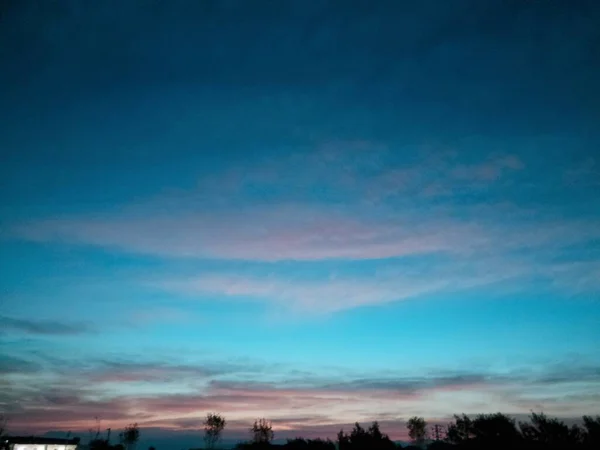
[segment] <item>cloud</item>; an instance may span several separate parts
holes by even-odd
[[[160,289],[196,296],[215,294],[226,297],[253,298],[306,311],[320,311],[327,313],[368,305],[384,304],[443,291],[458,291],[499,284],[516,289],[523,289],[540,280],[555,289],[577,294],[595,291],[598,268],[596,261],[561,262],[559,258],[573,246],[586,245],[600,237],[600,224],[594,219],[558,219],[507,203],[454,205],[445,203],[397,208],[360,202],[342,207],[311,203],[259,202],[245,204],[236,209],[229,204],[207,208],[210,203],[188,192],[171,195],[106,216],[57,218],[23,223],[13,228],[17,236],[39,242],[51,241],[94,246],[173,259],[213,261],[222,260],[267,263],[283,261],[302,262],[340,262],[377,260],[383,270],[377,274],[352,275],[316,268],[314,279],[297,279],[274,269],[269,276],[249,272],[206,270],[203,276],[182,278],[155,275],[149,284]],[[512,156],[499,156],[492,160],[499,169],[521,170],[521,162]],[[410,258],[430,258],[425,265],[396,264]],[[186,320],[173,310],[160,314],[161,319]],[[342,161],[336,146],[325,155],[336,163]],[[276,175],[253,175],[251,171],[247,178],[270,179]],[[152,320],[148,311],[137,320]],[[382,163],[372,162],[377,169]],[[532,221],[538,214],[542,219]]]
[[[317,372],[299,373],[287,367],[270,367],[267,373],[280,375],[278,381],[266,381],[262,373],[256,372],[256,380],[241,379],[236,376],[255,369],[253,363],[247,367],[213,363],[208,366],[222,366],[223,370],[206,370],[201,366],[145,362],[102,361],[79,370],[71,370],[78,365],[57,361],[37,377],[8,377],[0,387],[0,401],[11,420],[11,428],[36,432],[49,428],[56,429],[86,430],[94,427],[93,416],[101,417],[103,427],[118,428],[134,421],[145,427],[156,427],[175,430],[199,430],[201,419],[208,411],[219,411],[227,417],[232,433],[247,430],[252,418],[265,416],[273,420],[277,433],[301,429],[308,436],[352,423],[356,420],[363,422],[384,418],[390,429],[401,430],[392,424],[401,424],[408,417],[415,414],[425,415],[429,419],[450,417],[451,413],[471,413],[488,412],[491,407],[513,413],[526,413],[531,409],[541,407],[550,414],[570,410],[577,403],[582,414],[593,410],[593,402],[574,397],[596,392],[600,382],[598,367],[593,365],[582,366],[548,365],[532,370],[514,370],[508,373],[440,370],[411,375],[370,373],[360,374],[347,372],[343,375],[326,376]],[[150,391],[127,391],[129,381],[154,383],[156,387],[165,383],[180,383],[180,392],[176,393],[154,389]],[[106,382],[121,384],[121,388],[106,389]],[[129,371],[135,375],[130,378],[120,376]],[[52,376],[65,368],[60,377]],[[197,383],[186,383],[190,379],[197,379]]]
[[[485,218],[475,209],[463,219],[456,218],[451,201],[448,205],[422,199],[440,192],[463,190],[467,181],[471,192],[476,188],[472,183],[492,182],[503,174],[523,169],[523,163],[516,155],[502,154],[471,158],[467,164],[453,152],[412,149],[418,156],[399,162],[394,151],[375,142],[322,142],[309,151],[292,153],[278,158],[265,158],[199,178],[197,189],[171,191],[104,215],[56,217],[18,223],[8,229],[13,236],[37,242],[57,241],[72,244],[106,247],[129,252],[174,257],[253,260],[258,261],[345,259],[377,259],[444,252],[459,252],[466,248],[478,248],[489,240],[489,222],[501,217],[501,211],[492,212],[489,206]]]
[[[393,153],[372,143],[332,143],[303,154],[294,154],[243,170],[232,170],[199,180],[198,189],[170,192],[107,214],[76,215],[21,222],[10,228],[14,237],[39,242],[57,242],[69,245],[89,245],[114,251],[156,256],[168,262],[215,264],[222,269],[204,270],[202,276],[173,277],[168,274],[154,274],[146,286],[197,297],[215,294],[222,297],[255,299],[299,311],[331,313],[369,305],[385,304],[442,292],[456,292],[493,285],[521,291],[539,282],[568,295],[595,292],[598,268],[596,261],[559,261],[574,246],[589,245],[600,237],[598,218],[557,218],[552,211],[520,207],[510,201],[469,200],[479,190],[470,188],[475,182],[485,196],[491,185],[517,173],[526,172],[528,166],[514,155],[498,152],[482,157],[459,158],[456,153],[427,151],[410,164],[393,162]],[[265,262],[342,263],[372,260],[380,265],[381,273],[349,274],[315,265],[313,279],[298,279],[274,265],[269,277],[264,275]],[[223,261],[256,263],[256,272],[223,269]],[[159,314],[161,320],[183,321],[189,319],[172,310]],[[426,265],[410,268],[411,261],[429,257]],[[450,197],[426,192],[432,188],[450,192]],[[133,320],[153,320],[149,311]],[[460,189],[468,189],[467,201],[461,198]],[[314,196],[315,190],[326,194]]]
[[[470,138],[457,143],[457,148],[406,148],[409,157],[398,159],[396,150],[375,142],[349,141],[324,142],[304,152],[297,151],[280,157],[262,158],[200,178],[196,189],[166,191],[161,194],[104,214],[58,216],[14,223],[6,229],[10,236],[37,242],[57,242],[73,245],[90,245],[112,250],[170,258],[255,261],[260,262],[341,260],[376,260],[421,255],[505,254],[522,248],[553,249],[598,238],[600,226],[596,220],[557,219],[552,211],[545,213],[546,204],[532,208],[518,206],[525,189],[533,189],[527,183],[528,166],[519,156],[494,149],[486,154],[480,150],[489,144],[484,138]]]
[[[504,172],[512,170],[520,170],[524,168],[524,165],[519,158],[513,155],[507,155],[502,157],[496,158],[486,162],[471,165],[457,164],[451,171],[451,177],[461,180],[474,181],[493,181],[498,179]]]
[[[201,322],[202,320],[195,317],[187,311],[170,307],[155,307],[147,306],[144,310],[134,311],[131,316],[130,322],[135,325],[151,325],[157,323],[165,324],[164,323],[184,324]]]
[[[524,292],[538,282],[571,295],[595,292],[597,285],[594,275],[597,271],[596,262],[568,264],[529,258],[527,254],[485,255],[487,249],[484,254],[464,254],[406,259],[379,264],[376,270],[366,269],[358,273],[335,268],[325,269],[310,276],[272,270],[266,273],[257,273],[250,271],[205,271],[202,275],[181,277],[167,276],[162,280],[149,280],[144,282],[149,287],[198,299],[211,297],[223,300],[252,301],[264,302],[270,306],[270,311],[292,311],[296,313],[327,314],[368,306],[374,306],[421,298],[442,292],[448,294],[494,288],[494,292]],[[545,241],[545,237],[539,235],[528,242],[528,236],[519,236],[512,244],[520,253],[530,245],[540,245],[533,240]]]
[[[457,291],[497,283],[516,274],[514,268],[503,273],[494,274],[473,272],[468,274],[452,273],[426,269],[422,271],[408,270],[404,274],[399,270],[385,274],[368,277],[337,277],[314,280],[306,280],[273,276],[257,277],[221,273],[180,280],[169,280],[153,285],[166,290],[192,296],[216,295],[235,298],[251,298],[261,301],[267,301],[274,306],[306,313],[317,313],[326,314],[364,306],[386,304],[441,291]]]
[[[13,230],[22,238],[38,242],[51,241],[107,247],[130,252],[171,257],[229,259],[264,261],[296,260],[309,261],[332,259],[358,260],[379,259],[425,254],[499,251],[508,251],[520,245],[528,246],[559,245],[574,242],[584,242],[597,236],[597,223],[583,221],[536,223],[513,223],[503,226],[494,221],[504,213],[504,207],[494,211],[488,206],[462,209],[469,216],[461,220],[450,216],[452,209],[439,207],[429,211],[410,211],[399,212],[388,209],[358,207],[343,211],[317,206],[281,204],[276,206],[257,205],[249,209],[223,211],[171,214],[162,217],[160,213],[145,217],[132,214],[123,217],[84,219],[48,219],[20,225]]]
[[[117,397],[105,399],[95,399],[96,394],[89,391],[64,388],[50,393],[40,386],[40,394],[23,396],[18,403],[13,403],[8,412],[15,427],[32,428],[56,427],[68,422],[71,429],[84,429],[93,422],[88,418],[96,416],[102,417],[103,426],[121,426],[129,420],[136,420],[143,426],[158,426],[183,429],[197,429],[201,427],[199,418],[207,412],[216,410],[224,412],[232,429],[247,429],[248,417],[258,417],[268,412],[278,431],[298,425],[337,423],[344,416],[349,423],[356,417],[351,412],[358,408],[365,408],[364,417],[374,414],[375,404],[386,410],[395,410],[400,401],[418,401],[418,394],[397,392],[391,387],[358,389],[354,386],[331,391],[326,386],[298,387],[269,383],[252,385],[247,383],[217,382],[210,384],[203,393],[168,394],[162,395]],[[325,415],[317,411],[328,411]]]
[[[206,367],[183,365],[170,365],[162,363],[136,363],[114,362],[104,362],[99,368],[91,369],[87,377],[90,382],[95,382],[99,383],[112,382],[122,383],[131,382],[166,382],[175,379],[187,379],[192,377],[198,379],[204,378],[218,374],[221,370]]]
[[[30,361],[26,359],[21,358],[8,355],[0,355],[0,373],[5,375],[12,374],[20,374],[35,373],[41,371],[41,365],[38,363]]]
[[[551,369],[551,370],[535,379],[535,383],[544,384],[554,384],[580,382],[600,382],[600,367],[596,366],[575,366],[557,365]]]
[[[331,396],[338,398],[355,395],[390,396],[402,399],[415,399],[427,392],[473,388],[487,385],[504,384],[510,379],[490,374],[480,373],[452,374],[442,376],[430,375],[415,377],[393,376],[373,378],[357,378],[346,381],[342,380],[324,380],[315,379],[308,383],[304,382],[285,381],[280,383],[272,382],[267,383],[261,382],[213,381],[210,385],[211,391],[223,395],[243,395],[249,397],[263,397],[278,396],[282,394],[307,395],[315,398]]]
[[[99,383],[114,382],[119,383],[134,382],[146,382],[151,383],[190,380],[198,381],[212,377],[233,374],[263,373],[265,366],[257,364],[228,362],[207,362],[195,365],[189,364],[168,363],[159,361],[147,361],[137,362],[112,360],[114,361],[102,361],[90,364],[80,375],[92,383]]]
[[[19,227],[18,234],[22,237],[36,241],[56,240],[71,243],[112,247],[131,252],[176,257],[257,260],[268,261],[291,260],[351,259],[373,259],[453,250],[469,236],[472,240],[477,239],[477,231],[467,224],[447,224],[444,231],[427,224],[416,225],[407,221],[358,220],[320,207],[312,208],[290,205],[281,205],[276,207],[256,207],[249,211],[234,211],[222,213],[200,213],[193,215],[186,214],[167,217],[143,218],[119,218],[112,220],[96,219],[92,220],[68,219],[47,220]]]
[[[122,426],[132,417],[128,402],[120,399],[114,399],[103,401],[95,401],[72,397],[68,397],[63,400],[51,399],[34,404],[26,401],[24,406],[9,407],[7,413],[11,421],[11,429],[20,430],[30,430],[38,433],[50,429],[71,429],[83,432],[96,426],[94,417],[102,417],[103,424],[116,427]]]
[[[34,335],[57,336],[63,336],[83,334],[91,331],[89,324],[83,323],[74,323],[51,320],[27,319],[13,318],[4,316],[0,316],[0,323],[7,329],[22,333]]]

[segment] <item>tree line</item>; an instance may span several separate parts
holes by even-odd
[[[389,450],[402,448],[406,449],[451,450],[508,449],[516,448],[538,450],[548,450],[579,449],[583,450],[600,449],[600,416],[583,416],[580,424],[568,425],[556,418],[549,417],[542,413],[532,412],[528,421],[522,422],[502,413],[488,414],[480,414],[475,416],[455,415],[450,423],[444,426],[437,424],[430,426],[423,417],[412,417],[407,422],[407,430],[412,443],[405,446],[396,443],[380,430],[380,425],[376,421],[366,428],[357,423],[349,432],[340,430],[335,441],[328,439],[306,439],[299,437],[287,440],[286,444],[276,445],[272,443],[275,436],[270,421],[263,418],[257,419],[249,430],[249,440],[236,445],[237,450],[282,448],[294,450]],[[99,420],[96,430],[90,430],[89,450],[135,450],[140,437],[140,430],[136,422],[126,427],[119,434],[119,443],[114,445],[110,443],[111,429],[107,429],[107,437],[101,437],[100,433]],[[208,413],[204,421],[204,445],[206,449],[214,449],[218,447],[228,421],[221,415],[216,413]],[[0,414],[0,437],[6,434],[6,419]],[[153,446],[147,450],[156,450]]]
[[[465,414],[454,416],[452,421],[444,427],[438,424],[430,426],[423,417],[412,417],[407,422],[407,430],[412,443],[406,447],[396,443],[380,430],[380,425],[376,421],[366,428],[356,423],[350,432],[339,431],[336,441],[320,439],[306,439],[302,438],[288,439],[286,444],[278,445],[271,444],[274,438],[271,422],[265,419],[256,420],[250,431],[249,441],[238,444],[235,449],[256,449],[280,447],[292,450],[389,450],[395,449],[460,450],[501,449],[518,448],[535,450],[592,449],[600,449],[600,416],[583,416],[581,424],[569,426],[559,419],[549,417],[542,413],[532,412],[528,421],[517,421],[509,416],[501,413],[489,414],[480,414],[472,417]],[[206,448],[215,449],[226,425],[226,420],[220,414],[209,414],[204,422]]]

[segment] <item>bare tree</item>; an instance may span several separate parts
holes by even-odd
[[[427,437],[427,424],[424,418],[415,416],[409,419],[407,423],[407,427],[409,431],[409,436],[416,445],[423,445]]]
[[[207,448],[214,449],[216,445],[221,438],[222,431],[223,431],[226,425],[226,421],[224,417],[219,414],[213,413],[208,413],[204,425],[205,434],[204,438]]]
[[[89,429],[90,441],[97,440],[101,439],[100,438],[100,430],[101,420],[96,415],[95,419],[96,425],[96,429],[91,428]]]
[[[7,424],[8,420],[4,414],[0,413],[0,438],[4,436],[6,432]]]
[[[255,421],[250,431],[252,435],[252,441],[257,444],[262,443],[270,443],[274,437],[274,434],[272,430],[272,426],[271,422],[263,418]]]

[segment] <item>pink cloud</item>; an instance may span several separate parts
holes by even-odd
[[[412,149],[419,157],[410,164],[389,166],[390,150],[376,143],[356,141],[323,143],[314,150],[265,161],[250,166],[234,167],[199,181],[197,189],[167,191],[158,196],[107,215],[60,217],[18,224],[11,229],[16,236],[33,241],[55,241],[115,248],[132,252],[175,257],[218,258],[269,261],[339,259],[374,259],[440,252],[456,252],[467,246],[476,246],[488,238],[484,225],[478,225],[478,217],[470,221],[458,221],[452,213],[442,215],[417,202],[400,208],[378,207],[379,200],[403,193],[409,201],[451,193],[457,179],[488,180],[501,172],[520,169],[524,165],[515,156],[502,155],[466,165],[456,165],[454,153],[435,153]],[[307,201],[304,194],[314,195],[315,185],[344,198],[344,208],[338,208],[339,202]],[[260,203],[248,194],[258,187],[277,194],[277,204]]]
[[[152,280],[146,283],[152,287],[193,297],[218,296],[265,302],[271,306],[270,311],[292,311],[296,314],[328,314],[359,307],[380,305],[414,299],[439,292],[454,293],[493,285],[496,292],[519,290],[524,285],[523,281],[542,280],[561,288],[571,286],[573,292],[593,289],[596,285],[594,275],[597,271],[597,265],[593,263],[570,265],[564,268],[556,264],[541,264],[518,258],[512,258],[502,255],[480,256],[476,254],[464,254],[443,260],[411,265],[388,263],[374,273],[352,276],[332,273],[313,278],[303,278],[273,273],[269,275],[256,275],[251,273],[229,272],[205,272],[201,275],[179,278],[166,278],[161,281]],[[526,248],[537,243],[528,243],[522,235],[511,244],[518,248]]]
[[[329,424],[350,423],[358,419],[365,421],[382,412],[399,417],[401,407],[419,401],[420,394],[414,393],[402,394],[393,390],[349,389],[329,392],[325,389],[282,387],[266,384],[259,387],[229,387],[225,384],[209,389],[204,393],[143,397],[116,398],[98,401],[75,397],[67,402],[50,402],[46,400],[24,401],[16,410],[10,411],[11,423],[15,428],[38,431],[49,428],[58,429],[85,429],[94,427],[93,417],[97,416],[102,418],[103,427],[111,426],[117,428],[133,421],[139,422],[141,426],[156,426],[182,428],[199,428],[203,416],[210,411],[221,411],[233,424],[238,423],[244,430],[251,422],[252,418],[266,415],[273,420],[275,430],[298,429],[318,429]],[[356,410],[362,411],[358,416]]]
[[[248,209],[164,216],[155,214],[148,217],[139,217],[133,214],[100,218],[59,218],[21,224],[14,228],[14,233],[23,238],[35,241],[57,241],[117,248],[132,252],[177,257],[218,258],[269,261],[289,260],[354,259],[376,259],[443,252],[460,253],[481,249],[491,251],[498,246],[509,248],[522,243],[539,245],[551,242],[558,238],[571,241],[588,239],[598,234],[596,224],[573,223],[549,224],[505,229],[495,222],[477,216],[477,209],[468,212],[474,216],[474,221],[460,221],[450,217],[446,208],[438,208],[436,214],[422,214],[363,209],[345,212],[304,205],[280,205],[273,207],[256,207]]]
[[[314,281],[301,281],[292,279],[272,278],[262,278],[219,273],[185,280],[164,281],[160,286],[166,289],[190,295],[198,295],[215,294],[233,297],[251,297],[261,300],[267,300],[281,307],[290,308],[300,312],[320,313],[325,314],[355,308],[361,306],[383,304],[408,299],[443,290],[459,290],[500,280],[507,275],[498,274],[496,278],[484,277],[478,279],[467,276],[463,277],[450,276],[438,279],[424,275],[418,279],[412,278],[410,273],[404,277],[400,274],[394,277],[376,277],[368,279],[333,279]]]
[[[527,223],[520,226],[509,227],[485,217],[496,212],[504,216],[525,213],[496,205],[485,208],[475,208],[468,214],[478,218],[473,222],[451,218],[451,210],[440,208],[435,217],[376,209],[377,215],[364,212],[353,217],[341,211],[297,205],[281,205],[206,213],[138,218],[135,214],[103,219],[58,219],[26,224],[16,231],[25,238],[39,241],[54,240],[119,248],[127,251],[173,257],[232,259],[255,261],[314,261],[332,259],[357,260],[395,258],[419,255],[439,255],[425,266],[397,266],[387,260],[378,273],[351,277],[320,271],[317,278],[302,280],[275,272],[270,276],[247,273],[209,272],[197,277],[152,279],[144,282],[154,288],[196,296],[215,294],[228,297],[249,297],[300,312],[331,313],[363,306],[385,304],[443,291],[455,292],[498,283],[508,286],[510,280],[543,279],[557,289],[572,286],[574,291],[593,290],[596,271],[592,263],[582,263],[567,270],[558,270],[552,260],[557,248],[600,237],[600,225],[591,222]],[[161,320],[188,320],[172,312],[161,314]],[[530,260],[524,249],[536,249],[537,260]],[[556,278],[549,280],[550,273],[556,274]],[[152,320],[144,316],[138,320]]]
[[[53,219],[16,226],[15,233],[23,238],[35,241],[58,241],[118,248],[134,252],[183,257],[207,257],[271,261],[286,260],[314,260],[335,258],[354,259],[383,258],[443,251],[458,251],[462,242],[470,241],[474,243],[483,238],[481,231],[472,225],[457,223],[434,224],[425,222],[417,223],[416,218],[370,218],[368,214],[359,219],[332,210],[295,205],[280,205],[276,207],[258,207],[248,210],[223,212],[144,217],[127,216],[111,218],[69,219]]]
[[[49,387],[45,382],[29,385],[22,379],[8,379],[9,386],[2,388],[0,399],[6,407],[12,429],[40,432],[47,429],[84,430],[95,427],[94,417],[101,417],[103,427],[119,428],[134,421],[145,427],[160,427],[177,430],[198,429],[206,412],[217,411],[227,416],[231,430],[245,430],[256,416],[272,419],[276,432],[301,431],[304,436],[329,436],[329,431],[336,431],[355,421],[366,422],[380,420],[386,432],[402,434],[403,422],[407,417],[417,414],[438,420],[458,412],[476,413],[497,410],[527,413],[532,406],[542,406],[551,415],[578,404],[580,413],[587,413],[595,408],[594,397],[589,394],[596,392],[598,385],[597,370],[593,367],[568,369],[557,367],[532,378],[521,374],[499,375],[480,373],[442,373],[434,376],[355,378],[328,380],[317,377],[277,382],[245,382],[224,378],[214,378],[204,385],[191,386],[184,392],[178,394],[126,395],[104,391],[94,380],[93,373],[69,375],[60,387]],[[557,397],[556,392],[568,394],[564,399]]]

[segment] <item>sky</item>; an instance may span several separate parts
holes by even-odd
[[[347,424],[377,420],[392,438],[405,438],[405,420],[414,414],[440,424],[456,413],[504,412],[521,418],[533,410],[569,419],[600,412],[600,133],[600,3],[594,0],[316,1],[38,1],[1,3],[0,24],[0,406],[12,433],[72,432],[86,438],[90,427],[117,429],[137,421],[146,443],[179,450],[199,442],[204,415],[219,411],[228,419],[227,439],[245,438],[254,418],[272,419],[276,436],[330,437]]]

